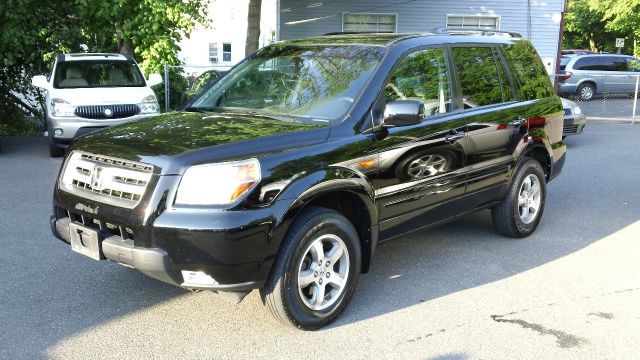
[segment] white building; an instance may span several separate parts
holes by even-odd
[[[184,39],[180,44],[181,50],[178,57],[185,65],[187,71],[198,73],[211,68],[227,69],[234,65],[245,57],[245,49],[248,9],[249,0],[212,0],[209,6],[208,15],[211,22],[208,26],[198,24],[188,39]],[[260,48],[276,40],[277,16],[277,0],[262,0]]]
[[[265,46],[273,41],[318,36],[331,32],[427,32],[436,27],[448,26],[455,27],[479,27],[511,31],[521,33],[524,38],[531,40],[541,56],[550,74],[555,68],[561,16],[565,0],[495,0],[490,2],[477,0],[462,0],[453,2],[446,0],[416,0],[410,1],[364,0],[262,0],[262,11],[260,47]],[[219,67],[226,69],[243,59],[247,24],[248,0],[214,0],[209,9],[209,16],[213,24],[207,28],[199,25],[189,39],[182,41],[180,57],[185,64],[193,67]]]

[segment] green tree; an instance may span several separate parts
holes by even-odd
[[[605,30],[625,35],[628,40],[633,40],[633,53],[640,56],[640,50],[636,45],[637,39],[640,35],[640,0],[588,0],[590,10],[601,13],[605,22]]]
[[[564,32],[564,37],[563,41],[565,49],[575,48],[580,49],[588,49],[595,52],[605,51],[606,52],[616,52],[615,41],[616,38],[626,38],[630,41],[635,38],[634,29],[627,22],[629,17],[625,15],[613,22],[613,17],[619,17],[620,13],[613,9],[625,3],[627,4],[631,1],[625,0],[571,0],[569,5]],[[627,46],[622,52],[631,53],[633,50],[631,46]],[[630,2],[640,3],[638,0]],[[623,22],[626,26],[620,26]]]
[[[178,64],[177,54],[180,49],[177,42],[189,35],[197,22],[207,24],[206,13],[208,2],[199,0],[114,0],[110,1],[82,0],[75,0],[78,10],[78,17],[83,21],[83,33],[86,37],[86,43],[89,52],[102,51],[114,51],[131,54],[140,61],[140,65],[147,73],[161,71],[165,61],[174,66]]]
[[[32,75],[45,73],[50,66],[56,53],[80,50],[82,36],[77,17],[73,0],[62,0],[54,2],[43,0],[3,0],[0,6],[0,56],[0,134],[27,131],[31,126],[21,120],[24,115],[42,116],[42,112],[37,108],[32,108],[24,98],[33,98],[42,102],[42,96],[29,84]]]

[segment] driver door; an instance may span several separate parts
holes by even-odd
[[[379,209],[381,239],[387,239],[447,218],[459,211],[451,201],[465,193],[465,177],[462,169],[465,163],[464,143],[466,139],[464,131],[465,119],[459,114],[452,113],[451,84],[445,48],[430,48],[417,51],[404,56],[395,68],[375,109],[383,109],[387,103],[398,100],[418,100],[424,104],[425,116],[423,121],[414,125],[381,129],[379,139],[375,145],[378,156],[379,174],[372,179]],[[375,119],[380,122],[383,115]]]

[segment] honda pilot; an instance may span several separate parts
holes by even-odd
[[[77,253],[99,260],[110,260],[135,269],[150,277],[188,289],[211,290],[239,301],[250,291],[259,290],[265,306],[282,322],[308,331],[327,325],[343,312],[353,294],[360,276],[371,269],[378,244],[451,220],[469,212],[491,208],[493,224],[499,233],[516,239],[532,234],[543,219],[548,183],[559,175],[564,165],[566,146],[562,143],[563,107],[532,44],[510,34],[442,31],[424,34],[389,34],[335,35],[276,43],[265,47],[241,62],[184,110],[100,130],[76,139],[64,161],[54,191],[51,224],[54,235]]]

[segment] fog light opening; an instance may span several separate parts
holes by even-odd
[[[219,283],[209,275],[203,272],[195,271],[187,271],[183,270],[181,271],[183,278],[184,282],[183,282],[182,286],[205,286],[216,285]]]
[[[57,128],[56,130],[55,128],[54,135],[57,137],[59,137],[63,135],[63,130],[59,128]]]

